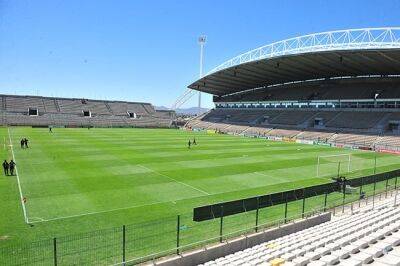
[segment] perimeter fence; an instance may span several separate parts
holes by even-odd
[[[171,216],[149,222],[132,224],[85,233],[59,237],[22,244],[17,244],[0,248],[0,265],[127,265],[131,265],[159,258],[167,255],[178,254],[190,249],[200,248],[213,243],[222,242],[230,238],[255,232],[327,211],[338,212],[344,211],[349,204],[357,206],[367,203],[373,203],[377,197],[387,197],[390,193],[397,192],[397,176],[374,182],[346,192],[335,192],[323,195],[318,195],[264,208],[258,208],[254,210],[228,216],[224,216],[200,222],[193,221],[193,213]]]

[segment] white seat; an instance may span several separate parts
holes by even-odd
[[[390,253],[378,258],[377,258],[374,260],[388,266],[400,266],[400,257],[392,255]]]
[[[308,252],[303,255],[305,258],[309,258],[311,260],[309,261],[318,260],[321,256],[321,254],[317,252],[313,251],[309,252]]]
[[[321,261],[317,260],[319,261],[313,261],[307,264],[307,266],[325,266],[328,264],[325,262]]]
[[[327,263],[327,265],[334,265],[338,263],[339,263],[339,257],[331,254],[330,255],[322,256],[319,260]]]
[[[309,258],[304,257],[300,256],[302,257],[297,257],[291,261],[297,266],[303,266],[307,264],[310,260]]]
[[[335,256],[339,257],[339,259],[346,259],[350,257],[350,252],[342,249],[337,250],[331,251],[331,254]]]
[[[375,258],[379,257],[383,255],[383,250],[374,246],[372,246],[365,249],[361,251],[363,252],[371,255]]]
[[[345,246],[344,247],[343,245],[342,250],[348,251],[350,253],[354,254],[359,252],[359,247],[355,245],[350,244]]]
[[[296,256],[295,254],[289,252],[284,254],[280,257],[286,261],[290,261],[294,259]]]
[[[369,263],[373,261],[373,256],[369,254],[360,252],[359,253],[351,255],[351,257],[352,259],[357,260],[365,264]]]
[[[361,266],[363,263],[361,261],[355,260],[350,258],[350,259],[345,260],[341,261],[338,265],[345,266]]]

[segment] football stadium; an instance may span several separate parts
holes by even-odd
[[[398,205],[398,180],[400,170],[400,27],[338,30],[311,34],[274,42],[239,55],[219,65],[187,86],[190,92],[212,94],[215,107],[206,113],[192,117],[181,127],[173,110],[156,110],[152,103],[140,102],[2,94],[0,139],[4,170],[8,178],[0,179],[1,214],[0,245],[0,265],[286,265],[400,265],[400,209]]]

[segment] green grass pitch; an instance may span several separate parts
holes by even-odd
[[[26,207],[27,218],[34,226],[28,226],[24,220],[16,177],[0,176],[0,246],[15,243],[66,235],[163,218],[177,214],[190,213],[193,207],[222,201],[231,200],[328,182],[330,175],[335,175],[338,163],[326,161],[320,167],[326,176],[316,177],[316,158],[321,155],[352,154],[352,176],[372,174],[374,166],[374,153],[369,152],[299,144],[269,141],[262,139],[225,135],[219,135],[168,129],[54,129],[52,134],[43,128],[12,127],[0,129],[1,157],[11,159],[13,150],[17,164],[22,193],[27,198]],[[377,154],[377,171],[383,171],[398,168],[399,162],[397,155]],[[30,149],[20,149],[19,140],[24,137],[29,139]],[[195,137],[198,144],[188,150],[187,141]],[[345,165],[341,171],[345,172]]]

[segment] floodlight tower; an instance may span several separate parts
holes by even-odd
[[[205,35],[201,35],[198,39],[198,41],[200,45],[200,65],[199,78],[202,78],[203,74],[203,54],[204,46],[206,41],[206,37]],[[201,111],[201,93],[199,90],[198,95],[198,115],[200,115]]]

